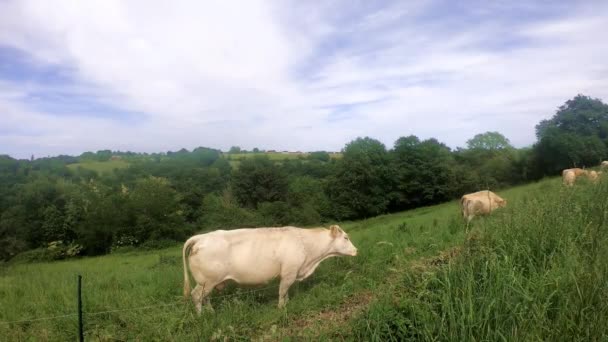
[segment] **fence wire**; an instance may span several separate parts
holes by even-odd
[[[138,310],[162,307],[174,306],[187,303],[183,300],[178,301],[180,302],[172,303],[167,303],[130,308],[123,308],[92,312],[83,312],[83,315],[88,316],[93,316],[112,313]],[[0,324],[15,324],[33,322],[51,320],[60,319],[74,316],[78,316],[78,313],[73,313],[71,314],[66,314],[55,316],[28,319],[24,319],[12,321],[0,321]],[[238,293],[223,295],[215,295],[210,298],[213,299],[235,297],[277,288],[280,286],[280,282],[279,284],[269,286],[262,288],[245,291],[241,291]],[[323,276],[314,278],[316,280],[326,279],[333,274],[328,274]]]

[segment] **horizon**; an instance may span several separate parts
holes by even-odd
[[[582,3],[528,2],[490,3],[475,1],[456,3],[427,0],[405,4],[398,1],[364,2],[270,2],[266,1],[207,3],[190,0],[174,4],[139,2],[101,1],[81,3],[6,0],[0,3],[0,152],[21,160],[36,156],[79,155],[102,150],[159,153],[205,147],[226,151],[232,146],[282,151],[341,151],[347,142],[366,136],[379,140],[389,149],[400,136],[417,135],[421,140],[434,138],[455,150],[477,134],[495,130],[505,136],[515,148],[530,147],[535,141],[534,127],[542,120],[550,118],[561,105],[578,94],[608,100],[608,46],[598,43],[598,32],[608,32],[608,3],[594,1]]]

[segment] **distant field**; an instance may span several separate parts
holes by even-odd
[[[294,153],[272,152],[260,152],[258,153],[225,153],[223,157],[233,160],[237,160],[249,158],[262,155],[269,157],[269,159],[274,160],[282,160],[291,159],[306,158],[311,154],[307,152]],[[341,158],[341,153],[330,153],[330,158],[335,159]]]
[[[271,160],[278,161],[287,160],[302,159],[306,160],[310,154],[309,152],[293,153],[271,152],[261,152],[257,153],[224,153],[223,157],[229,160],[230,165],[234,168],[238,168],[241,160],[255,157],[256,156],[267,156]],[[330,153],[330,159],[340,159],[343,155],[340,153]]]
[[[261,152],[259,153],[224,153],[224,157],[231,159],[237,160],[249,158],[253,158],[255,156],[259,156],[263,155],[268,157],[269,159],[274,160],[296,159],[300,157],[304,158],[304,157],[308,156],[308,153],[292,153],[270,152]]]
[[[121,160],[111,160],[103,162],[97,161],[89,161],[80,163],[70,164],[67,167],[73,170],[75,170],[79,167],[86,169],[95,171],[99,173],[107,173],[111,172],[115,169],[119,169],[126,168],[130,165],[128,162]]]
[[[216,313],[204,313],[200,318],[195,315],[191,304],[182,302],[182,276],[181,245],[161,251],[120,254],[62,262],[16,265],[0,269],[0,307],[12,310],[0,310],[0,321],[12,321],[74,313],[76,274],[83,274],[83,282],[86,337],[96,340],[248,340],[253,339],[278,340],[287,336],[299,336],[306,339],[359,340],[401,340],[405,335],[419,341],[441,336],[440,340],[494,340],[502,335],[507,340],[540,340],[567,328],[570,306],[579,308],[578,298],[570,297],[570,287],[559,288],[560,281],[569,286],[569,270],[579,269],[581,260],[564,258],[566,268],[540,272],[529,253],[557,251],[557,245],[567,249],[562,253],[574,253],[575,247],[550,226],[571,225],[585,218],[574,215],[587,205],[585,192],[561,189],[559,178],[497,192],[509,201],[509,206],[488,217],[475,220],[467,236],[460,215],[457,201],[359,221],[339,223],[351,236],[360,253],[357,257],[332,258],[324,261],[310,278],[292,287],[286,310],[277,310],[277,281],[256,290],[232,286],[211,296]],[[0,334],[6,341],[35,340],[76,340],[76,316],[55,319],[24,323],[0,324]],[[493,234],[510,225],[514,235],[506,240],[478,246],[469,244],[485,234]],[[603,293],[597,289],[605,282],[588,283],[582,274],[579,292],[594,299]],[[491,253],[506,253],[500,244],[517,249],[519,238],[539,246],[529,251],[525,246],[498,259]],[[606,320],[591,301],[581,315],[589,319]],[[575,205],[552,211],[554,203],[566,203],[566,198]],[[463,243],[473,249],[459,259]],[[558,256],[547,254],[545,262],[550,264]],[[553,328],[547,332],[541,324],[548,325],[555,320]],[[561,294],[559,298],[551,294],[553,288]],[[549,310],[550,318],[539,318]],[[493,317],[493,311],[507,316]],[[583,221],[575,228],[583,230]]]

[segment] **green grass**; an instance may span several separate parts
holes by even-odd
[[[180,341],[220,339],[241,340],[264,337],[273,340],[286,336],[302,336],[310,339],[353,340],[399,340],[412,337],[425,340],[521,340],[600,339],[606,336],[606,267],[599,260],[606,257],[604,230],[596,224],[605,201],[593,206],[592,198],[606,198],[608,183],[593,187],[582,185],[563,191],[555,179],[499,192],[501,196],[509,200],[509,207],[474,221],[471,235],[466,236],[456,201],[361,221],[340,223],[349,233],[360,254],[356,257],[331,258],[325,261],[310,278],[290,288],[290,300],[285,310],[276,309],[278,291],[276,280],[257,292],[233,286],[211,296],[216,313],[195,316],[191,303],[182,303],[181,246],[153,252],[137,252],[61,262],[15,265],[0,269],[0,322],[75,313],[76,275],[83,274],[84,311],[90,313],[111,310],[125,310],[85,316],[85,335],[96,340],[169,340]],[[0,325],[0,335],[9,341],[27,340],[75,340],[77,331],[76,316],[52,320]],[[444,265],[424,262],[455,246],[461,246],[460,254]]]
[[[384,341],[405,339],[455,341],[591,341],[608,339],[608,243],[608,182],[604,181],[595,186],[583,181],[572,189],[562,188],[556,180],[531,187],[525,192],[514,193],[508,209],[498,212],[490,219],[478,221],[474,230],[457,254],[449,263],[434,268],[429,272],[405,272],[395,284],[394,288],[380,297],[362,314],[350,323],[355,339]]]
[[[129,167],[129,162],[122,160],[110,160],[108,161],[89,161],[80,163],[70,164],[67,167],[73,170],[75,170],[80,167],[100,173],[109,173],[116,169],[120,169]]]

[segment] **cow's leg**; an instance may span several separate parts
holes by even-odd
[[[204,299],[206,306],[210,311],[214,311],[210,301],[209,294],[213,291],[214,286],[210,286],[206,283],[203,285],[197,285],[192,291],[191,295],[196,308],[197,313],[200,315],[202,310],[202,305]]]
[[[278,306],[279,308],[283,308],[287,302],[288,300],[288,291],[291,285],[295,282],[296,278],[296,274],[285,274],[287,275],[282,275],[281,278],[279,290],[279,297]]]
[[[474,217],[473,213],[472,215],[471,213],[470,215],[466,217],[466,222],[465,233],[469,234],[468,233],[470,227],[470,223]]]
[[[191,294],[192,300],[195,305],[196,310],[198,314],[200,314],[202,309],[203,290],[202,286],[197,284],[197,285],[191,292]]]

